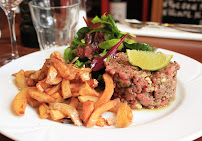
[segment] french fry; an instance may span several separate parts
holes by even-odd
[[[70,70],[68,66],[63,62],[60,61],[60,60],[53,58],[50,59],[53,64],[54,67],[59,71],[60,75],[64,78],[66,78],[70,76]]]
[[[26,78],[30,76],[30,75],[36,71],[33,70],[27,70],[29,71],[24,71],[24,75]],[[17,73],[13,73],[12,76],[16,76]]]
[[[60,111],[58,110],[50,110],[50,115],[52,119],[56,121],[64,118],[67,117],[67,116]]]
[[[94,103],[98,101],[98,97],[92,96],[78,96],[79,101],[82,103],[84,103],[89,100],[94,102]]]
[[[36,100],[32,98],[28,93],[26,97],[27,98],[27,102],[31,107],[35,108],[39,107],[41,103],[40,103]]]
[[[37,100],[38,102],[43,103],[52,103],[56,101],[56,99],[45,93],[42,93],[37,90],[37,88],[33,87],[31,88],[29,88],[28,91],[29,95],[33,98]]]
[[[57,75],[57,70],[55,69],[56,68],[51,65],[48,70],[47,76],[45,80],[45,83],[52,85]]]
[[[50,58],[54,58],[60,60],[61,62],[65,62],[63,55],[59,52],[58,51],[54,51],[50,56]]]
[[[93,127],[96,123],[100,116],[105,112],[109,110],[115,106],[119,103],[120,103],[120,99],[119,98],[112,100],[107,102],[107,103],[104,104],[99,107],[97,107],[91,115],[86,125],[86,127]]]
[[[82,111],[81,118],[82,119],[84,124],[86,124],[88,120],[94,109],[94,102],[89,100],[83,103],[83,107]]]
[[[79,79],[78,78],[78,69],[72,68],[71,66],[73,65],[68,65],[68,66],[70,69],[70,74],[72,74],[67,77],[66,78],[66,79],[71,80]]]
[[[39,117],[42,119],[48,118],[49,116],[48,110],[49,112],[49,107],[44,103],[42,103],[39,107]]]
[[[71,119],[75,125],[80,126],[82,125],[81,119],[79,118],[79,114],[77,110],[73,107],[63,103],[55,103],[51,106],[53,106],[53,109],[58,110],[59,110],[64,114],[67,116],[70,116]]]
[[[16,113],[21,116],[24,115],[27,103],[26,94],[27,96],[28,92],[27,88],[22,89],[17,95],[16,95],[14,100],[13,103],[13,107]]]
[[[78,107],[77,105],[77,110],[80,111],[82,111],[83,107],[83,103],[79,102]],[[81,115],[81,114],[80,113],[80,115]]]
[[[123,103],[121,102],[109,110],[109,112],[117,113],[118,109]]]
[[[72,93],[72,97],[76,97],[80,96],[80,95],[77,91],[76,93]]]
[[[76,110],[79,104],[78,98],[77,100],[75,97],[71,97],[71,101],[70,101],[69,105],[75,108]]]
[[[53,82],[52,81],[52,85],[54,85],[58,84],[62,81],[62,77],[61,77],[57,75]]]
[[[86,96],[86,95],[93,96],[97,96],[98,98],[99,94],[99,93],[94,90],[94,89],[90,87],[88,83],[85,83],[85,85],[82,85],[82,87],[79,92],[81,94],[79,95]]]
[[[65,99],[71,97],[72,95],[70,87],[70,83],[69,80],[63,79],[62,82],[62,93],[63,99]]]
[[[51,66],[51,60],[50,59],[46,59],[46,60],[43,66],[40,71],[44,73],[46,75],[47,75],[49,67]]]
[[[60,83],[56,85],[51,88],[46,89],[45,92],[49,95],[51,95],[57,92],[61,89],[61,83]]]
[[[42,81],[38,81],[38,83],[36,85],[37,90],[41,92],[43,92],[47,89],[51,87],[51,85],[46,83],[43,79]]]
[[[106,121],[107,125],[110,126],[115,124],[115,120],[112,118],[107,118]]]
[[[123,103],[118,109],[116,117],[116,121],[118,126],[122,128],[129,126],[132,122],[133,118],[132,110],[131,109],[127,104],[128,103]]]
[[[26,83],[29,88],[30,87],[31,87],[35,86],[35,81],[29,78],[26,80]]]
[[[28,87],[26,81],[26,79],[24,75],[24,70],[20,70],[16,75],[16,82],[19,89],[20,90]]]
[[[24,76],[27,78],[32,74],[36,72],[35,70],[29,70],[24,72]]]
[[[44,79],[45,77],[44,73],[41,72],[41,70],[37,70],[39,71],[35,71],[35,73],[31,74],[29,78],[34,80],[35,81],[39,81]]]
[[[103,93],[99,99],[95,104],[95,108],[96,108],[109,101],[111,98],[114,92],[114,87],[113,80],[111,76],[109,74],[105,73],[104,75],[103,73],[103,78],[105,82],[105,89]]]
[[[103,118],[101,117],[97,120],[96,124],[97,126],[104,127],[106,122],[107,121]]]
[[[79,82],[77,83],[70,83],[70,88],[72,93],[79,92],[82,87],[82,85],[85,85],[85,83]]]
[[[85,82],[90,80],[91,78],[90,72],[89,71],[81,70],[78,72],[79,78],[80,76],[81,81]]]
[[[98,85],[98,81],[96,79],[92,79],[88,81],[87,82],[91,88],[96,88]]]
[[[49,59],[46,60],[42,68],[38,70],[33,70],[27,71],[21,70],[17,73],[11,75],[16,76],[16,83],[19,88],[20,92],[16,96],[13,102],[13,107],[18,115],[24,115],[27,103],[34,108],[38,108],[39,113],[39,117],[43,119],[47,118],[56,121],[60,121],[65,118],[70,118],[75,125],[80,126],[83,124],[87,127],[92,127],[95,125],[102,127],[106,125],[110,126],[115,124],[115,120],[111,118],[106,119],[102,118],[102,114],[107,111],[110,111],[116,113],[116,122],[119,127],[125,127],[131,124],[133,117],[132,112],[129,106],[125,103],[120,102],[120,99],[118,98],[111,100],[111,98],[114,92],[114,86],[112,77],[106,73],[102,76],[105,82],[105,90],[94,90],[98,86],[98,82],[96,79],[92,79],[91,72],[92,70],[89,68],[85,68],[85,64],[81,69],[73,64],[66,64],[62,54],[56,51],[51,54]]]
[[[55,102],[59,103],[63,103],[64,101],[64,100],[60,94],[61,93],[57,92],[51,95],[51,97],[56,98],[56,101]]]

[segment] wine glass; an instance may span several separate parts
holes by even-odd
[[[11,50],[12,50],[11,54],[7,54],[3,56],[0,56],[0,66],[2,66],[15,59],[19,57],[16,43],[15,26],[15,12],[18,6],[22,1],[23,0],[0,0],[0,6],[4,11],[7,17],[10,31],[11,41]]]

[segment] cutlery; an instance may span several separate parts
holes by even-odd
[[[143,22],[139,21],[133,22],[129,20],[126,21],[125,19],[119,19],[118,21],[122,24],[126,25],[132,28],[139,29],[143,28],[144,27],[149,26],[153,28],[157,28],[166,27],[172,28],[182,31],[196,33],[202,33],[202,25],[197,25],[181,24],[173,24],[165,23],[149,22]]]

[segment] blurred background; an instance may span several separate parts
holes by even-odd
[[[88,17],[93,17],[96,15],[100,16],[102,14],[106,12],[112,14],[112,15],[116,15],[123,16],[120,18],[135,19],[142,21],[150,21],[168,23],[173,23],[194,24],[202,24],[202,0],[95,0],[87,0],[87,5],[86,3]]]
[[[116,19],[136,19],[143,22],[148,21],[163,23],[170,23],[191,24],[202,25],[202,0],[86,0],[86,7],[87,17],[94,18],[96,15],[100,17],[102,14],[107,13],[111,14],[116,21],[119,21]],[[23,0],[18,9],[17,12],[20,13],[21,21],[20,28],[21,44],[28,47],[37,48],[39,47],[35,30],[33,26],[31,17],[28,4],[30,0]],[[3,13],[2,9],[0,9],[0,12]],[[6,23],[0,23],[3,24],[8,24]]]

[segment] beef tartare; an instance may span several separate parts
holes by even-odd
[[[115,84],[115,90],[114,97],[119,97],[123,101],[127,101],[131,108],[134,109],[141,109],[142,107],[151,109],[153,108],[157,108],[168,105],[168,103],[174,99],[175,95],[177,81],[176,78],[177,72],[180,68],[179,64],[176,62],[170,62],[167,66],[160,70],[156,71],[145,71],[141,69],[138,67],[132,66],[129,62],[126,54],[122,52],[116,54],[115,58],[111,58],[110,60],[105,62],[106,69],[104,70],[107,72],[112,76]]]

